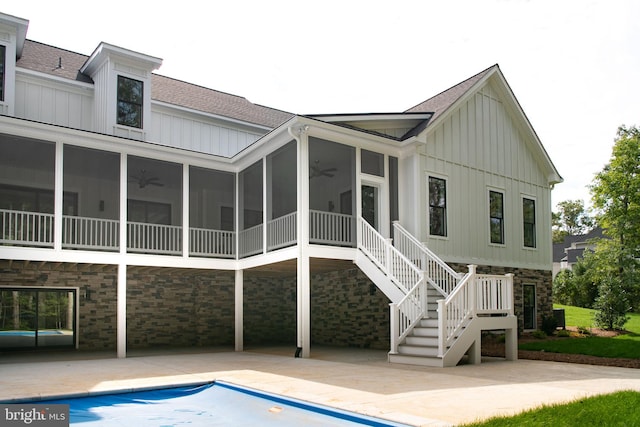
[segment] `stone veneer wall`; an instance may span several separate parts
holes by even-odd
[[[116,350],[117,321],[116,310],[117,268],[113,266],[108,266],[99,271],[78,271],[77,267],[71,266],[69,271],[45,267],[41,268],[35,268],[36,264],[31,264],[35,267],[21,265],[17,267],[5,268],[0,268],[0,285],[18,287],[79,287],[78,299],[79,303],[79,322],[77,329],[80,350]],[[84,298],[86,290],[89,290],[90,299]]]
[[[502,267],[490,266],[483,266],[479,265],[477,268],[477,273],[484,274],[492,274],[501,275],[510,273],[514,273],[514,311],[518,318],[518,328],[521,333],[524,325],[523,310],[523,285],[527,284],[535,285],[536,289],[536,324],[540,327],[544,316],[549,317],[553,315],[552,288],[552,271]],[[455,271],[462,272],[468,272],[468,265],[451,263],[449,264]]]
[[[388,350],[390,345],[389,301],[383,293],[357,267],[349,270],[338,271],[315,275],[311,279],[311,340],[312,344],[366,348],[383,349]]]
[[[234,339],[234,274],[230,272],[217,272],[167,269],[166,272],[154,269],[151,273],[145,273],[143,269],[130,267],[127,276],[127,348],[170,346],[185,347],[200,346],[233,345]]]
[[[258,276],[244,274],[244,302],[243,306],[244,336],[244,346],[275,344],[285,344],[295,348],[297,339],[297,326],[296,322],[297,314],[297,295],[296,276],[282,277]]]

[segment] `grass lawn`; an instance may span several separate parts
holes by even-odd
[[[605,337],[587,336],[582,338],[543,340],[519,344],[519,348],[523,350],[544,351],[549,352],[571,354],[581,354],[593,356],[615,358],[640,358],[640,314],[634,313],[629,315],[630,319],[625,326],[627,333],[612,337]],[[593,310],[569,306],[557,305],[553,308],[564,308],[566,325],[580,327],[587,330],[593,327]]]
[[[596,310],[570,306],[554,304],[554,308],[563,309],[565,310],[565,320],[567,326],[572,326],[590,328],[596,327],[593,320],[595,312]],[[625,325],[625,329],[630,332],[640,335],[640,313],[629,313],[629,319]]]
[[[566,404],[546,406],[524,412],[515,416],[493,418],[483,422],[464,425],[468,427],[536,426],[552,426],[556,427],[569,426],[640,426],[640,411],[636,408],[640,407],[640,393],[633,391],[624,391],[582,399]]]

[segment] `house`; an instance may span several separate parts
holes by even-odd
[[[299,115],[251,103],[247,99],[160,75],[161,59],[103,42],[88,56],[27,39],[28,20],[4,14],[0,16],[1,101],[0,105],[0,348],[111,350],[124,358],[130,348],[171,346],[233,346],[237,351],[265,344],[291,346],[292,356],[310,357],[314,344],[388,349],[390,362],[452,367],[466,354],[472,363],[479,362],[482,330],[505,330],[508,360],[517,357],[517,331],[536,328],[543,315],[551,313],[551,189],[561,178],[496,64],[403,113]]]
[[[585,234],[575,235],[569,235],[565,236],[562,242],[553,244],[553,279],[561,270],[572,270],[574,266],[583,255],[585,250],[590,250],[594,248],[594,240],[605,238],[601,227],[596,227]]]

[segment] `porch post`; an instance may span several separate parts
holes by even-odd
[[[235,311],[234,309],[235,317],[235,351],[243,351],[243,270],[236,270],[235,273]]]
[[[62,249],[63,223],[63,196],[64,192],[63,187],[63,144],[58,140],[55,147],[54,186],[54,224],[53,237],[54,249],[58,251]]]
[[[189,194],[190,196],[189,189],[190,185],[189,180],[189,164],[183,164],[183,168],[182,211],[182,254],[183,258],[188,258],[190,254],[190,240],[189,242],[190,235],[189,212]]]
[[[127,155],[122,153],[120,159],[120,201],[119,224],[119,250],[121,260],[118,265],[116,310],[117,316],[117,358],[126,358],[126,290],[127,266],[125,261],[127,250],[127,190],[128,176]]]
[[[127,267],[126,263],[121,262],[118,266],[117,291],[117,358],[126,358],[126,309]]]
[[[297,322],[296,328],[297,334],[295,355],[304,358],[310,357],[310,261],[308,253],[309,245],[309,217],[310,213],[309,204],[309,175],[308,126],[302,125],[288,128],[289,134],[297,141],[297,192],[298,196],[297,203],[297,241],[298,245],[297,264],[296,300]]]

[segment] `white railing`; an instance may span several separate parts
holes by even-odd
[[[475,274],[469,273],[459,284],[457,288],[444,300],[438,300],[438,311],[439,347],[438,354],[441,358],[448,348],[457,337],[462,329],[471,321],[474,316],[475,300],[475,294],[473,291],[473,285],[475,278]]]
[[[293,212],[291,213],[269,221],[267,225],[267,249],[272,250],[292,245],[296,243],[297,216],[297,212]]]
[[[476,265],[470,265],[468,274],[463,279],[458,286],[446,299],[438,301],[439,329],[439,356],[443,356],[446,352],[448,347],[452,344],[466,326],[478,315],[514,315],[513,298],[513,274],[499,275],[488,275],[476,274]]]
[[[19,245],[27,244],[31,246],[53,247],[54,235],[54,215],[50,214],[34,212],[19,211],[0,209],[0,243],[4,244]]]
[[[445,297],[453,291],[463,276],[456,272],[424,245],[413,236],[397,222],[394,222],[394,245],[400,252],[414,263],[420,270],[425,271],[426,279]]]
[[[241,258],[262,253],[263,249],[263,227],[262,223],[239,232],[238,234],[239,240],[238,256]]]
[[[376,231],[367,221],[360,217],[358,221],[360,240],[357,247],[373,261],[402,292],[404,296],[399,302],[390,304],[391,352],[397,352],[398,345],[407,335],[426,313],[427,307],[427,292],[424,274],[414,264],[392,245],[391,240],[385,238]]]
[[[114,220],[80,217],[74,216],[63,216],[63,239],[62,244],[63,248],[105,250],[119,250],[119,221]]]
[[[180,254],[182,251],[182,227],[166,225],[132,222],[127,222],[127,251],[136,252],[162,254]]]
[[[507,274],[505,275],[476,275],[476,287],[477,291],[476,300],[476,313],[480,315],[493,314],[507,314],[514,315],[513,298],[513,274]]]
[[[391,353],[397,353],[399,344],[423,317],[425,313],[427,305],[427,297],[426,282],[421,279],[397,304],[393,303],[390,304],[391,351]]]
[[[354,243],[355,217],[351,215],[311,210],[310,213],[310,227],[309,234],[311,243],[329,244],[343,246],[353,246]]]
[[[189,242],[190,248],[190,255],[199,256],[211,256],[216,257],[231,258],[235,257],[235,232],[229,231],[195,228],[190,228]]]

